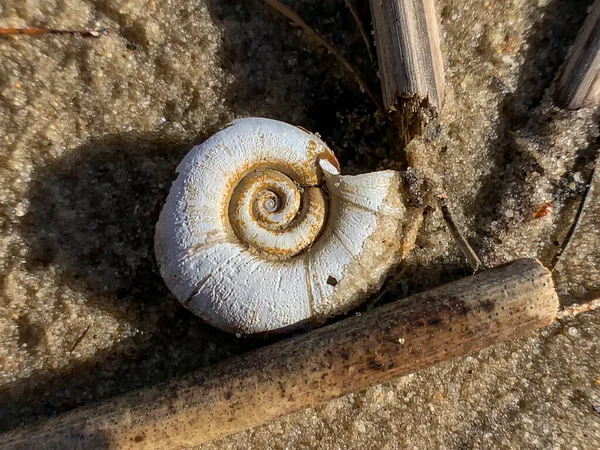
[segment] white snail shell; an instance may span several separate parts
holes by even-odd
[[[316,136],[298,127],[268,119],[249,118],[237,120],[189,152],[176,170],[179,174],[172,186],[156,227],[155,252],[160,272],[171,292],[192,312],[214,326],[231,332],[249,334],[270,331],[287,331],[309,321],[317,321],[350,309],[381,286],[390,267],[400,261],[403,222],[405,211],[399,173],[390,170],[354,176],[340,176],[338,163],[332,151]]]

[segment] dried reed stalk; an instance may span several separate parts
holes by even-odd
[[[384,104],[389,111],[396,111],[406,142],[421,133],[424,126],[442,107],[444,95],[444,73],[437,20],[433,0],[370,0]]]
[[[588,106],[600,104],[600,0],[596,0],[578,35],[564,66],[563,71],[555,91],[555,99],[558,105],[570,109],[577,109]]]
[[[252,352],[168,383],[143,389],[94,405],[72,411],[37,425],[15,430],[0,437],[0,449],[117,449],[162,449],[190,447],[265,423],[276,418],[431,366],[494,344],[528,334],[553,322],[557,316],[558,300],[549,271],[533,259],[523,259],[440,287]]]
[[[375,62],[371,48],[371,42],[367,33],[364,27],[361,19],[359,14],[357,10],[353,4],[352,0],[344,0],[347,7],[354,19],[362,38],[370,59],[373,64]]]

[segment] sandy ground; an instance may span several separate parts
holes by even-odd
[[[375,117],[375,108],[333,57],[259,1],[175,0],[5,0],[0,3],[0,26],[46,26],[56,28],[111,27],[113,35],[97,39],[63,36],[0,38],[0,431],[181,374],[266,343],[262,340],[238,339],[204,325],[178,305],[165,288],[154,264],[152,244],[153,228],[177,166],[186,151],[237,116],[266,116],[293,123],[319,133],[338,155],[346,174],[386,168],[406,169],[406,156],[389,124]],[[409,148],[416,173],[430,185],[445,188],[458,221],[488,267],[522,256],[536,256],[548,264],[565,235],[589,179],[600,136],[597,110],[564,111],[552,106],[553,80],[584,17],[589,1],[527,0],[442,0],[437,2],[446,70],[447,99],[441,120]],[[600,448],[600,312],[558,322],[544,331],[303,412],[202,447],[206,449],[351,448],[551,448]],[[389,285],[389,301],[469,274],[467,265],[445,227],[439,211],[428,212],[415,251],[400,268],[403,277]],[[579,229],[554,275],[563,305],[600,296],[600,189],[598,185]],[[344,1],[287,0],[308,22],[333,43],[358,68],[375,91],[379,91],[377,73]],[[552,213],[538,220],[532,217],[544,203],[552,203]],[[367,0],[354,1],[370,29]]]

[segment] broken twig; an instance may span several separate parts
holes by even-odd
[[[438,113],[442,106],[444,95],[444,72],[437,20],[433,0],[370,0],[383,96],[384,106],[388,111],[397,111],[396,116],[400,123],[404,138],[407,142],[420,133],[430,118]]]

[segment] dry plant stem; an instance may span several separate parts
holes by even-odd
[[[387,114],[377,97],[373,94],[366,83],[358,73],[352,66],[340,53],[336,51],[334,47],[321,36],[312,28],[297,14],[278,0],[262,0],[267,4],[276,10],[295,24],[301,28],[309,35],[323,46],[339,61],[358,83],[361,88],[369,97],[375,105],[382,116],[387,118]]]
[[[596,194],[596,183],[600,188],[600,179],[597,179],[597,168],[598,154],[597,154],[589,181],[580,203],[574,219],[561,246],[550,263],[550,269],[552,273],[559,263],[577,229],[580,219],[589,203],[589,199],[594,197]]]
[[[483,264],[458,227],[453,217],[447,204],[447,196],[443,193],[438,199],[443,217],[450,232],[470,266],[475,272],[484,267]]]
[[[600,298],[581,304],[573,304],[563,308],[557,315],[557,319],[562,319],[578,315],[582,313],[590,312],[595,310],[600,309]]]
[[[0,28],[0,36],[29,35],[41,35],[45,34],[66,35],[96,38],[103,36],[107,36],[111,34],[111,29],[106,28],[95,30],[65,30],[59,29],[37,28]]]
[[[15,430],[0,437],[0,449],[62,448],[77,449],[166,449],[193,446],[259,425],[284,415],[396,378],[504,341],[528,334],[553,322],[558,311],[558,300],[549,271],[535,259],[523,259],[460,280],[258,350],[168,383],[136,391],[100,404],[76,410],[31,427]]]
[[[364,43],[369,56],[371,62],[375,62],[372,52],[371,48],[371,44],[368,36],[363,25],[360,17],[358,13],[351,0],[344,0],[347,7],[351,13],[356,23]]]
[[[556,89],[555,98],[558,105],[569,109],[577,109],[587,106],[600,104],[600,0],[596,0],[578,35],[565,64],[564,69]]]
[[[90,329],[92,324],[90,322],[75,342],[72,347],[70,351],[70,353],[72,353],[86,336]]]
[[[385,108],[390,111],[396,110],[407,141],[419,134],[431,115],[435,115],[442,107],[444,95],[444,73],[437,20],[433,0],[370,0],[383,96]]]

